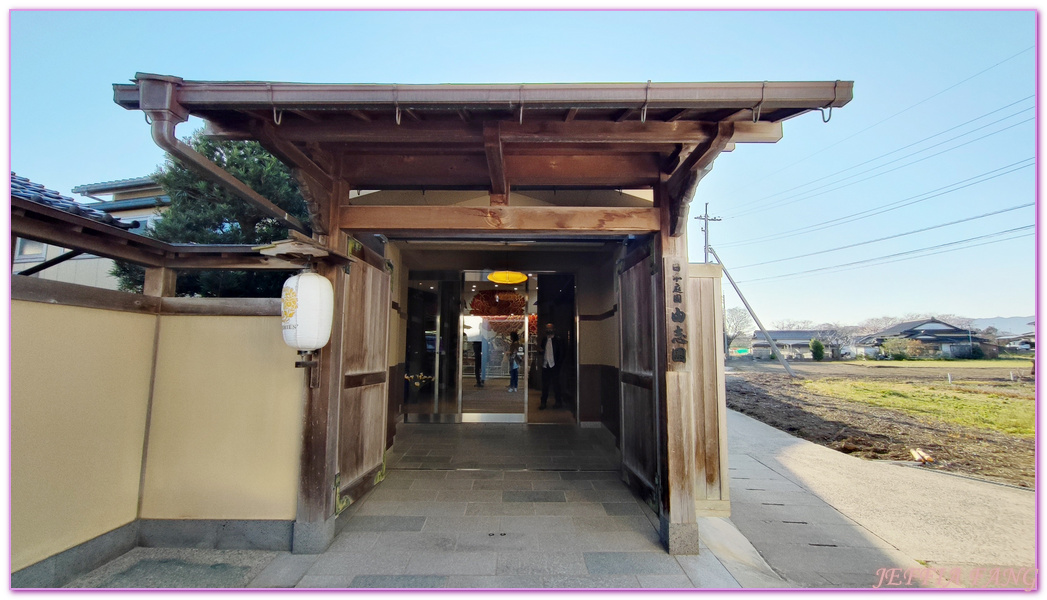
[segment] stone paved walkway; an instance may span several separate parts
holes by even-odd
[[[320,555],[242,551],[138,548],[109,564],[71,583],[70,587],[188,587],[315,588],[739,588],[741,584],[765,587],[787,586],[766,565],[727,520],[711,520],[709,528],[723,556],[732,556],[725,566],[703,541],[699,556],[668,556],[658,536],[658,517],[620,482],[619,461],[613,438],[606,430],[553,425],[499,425],[495,424],[399,425],[396,443],[386,458],[389,469],[383,482],[339,517],[340,532],[328,550]],[[730,536],[750,553],[739,560],[738,546],[724,543]]]

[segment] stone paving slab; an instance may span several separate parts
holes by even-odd
[[[437,575],[422,576],[418,575],[385,576],[377,575],[361,575],[353,578],[347,587],[358,588],[441,588],[446,586],[449,577]]]
[[[399,516],[465,516],[467,507],[469,502],[406,502],[398,503],[398,507],[395,514]]]
[[[583,559],[590,574],[677,575],[685,575],[677,560],[672,556],[653,553],[635,552],[586,552]]]
[[[380,535],[374,547],[385,551],[413,552],[418,551],[454,551],[457,541],[457,534],[444,532],[440,533],[434,532],[385,532]]]
[[[417,552],[412,554],[406,568],[406,574],[431,575],[494,575],[498,556],[497,552]]]
[[[521,532],[501,533],[483,533],[467,532],[458,534],[455,550],[459,552],[475,552],[488,551],[501,552],[520,551],[535,552],[539,550],[539,538],[533,534]]]
[[[502,575],[586,575],[590,574],[581,553],[559,552],[502,552],[498,553],[497,574]]]
[[[384,549],[380,551],[343,553],[339,552],[324,552],[309,568],[305,575],[337,575],[360,574],[400,574],[405,572],[405,568],[412,555],[410,552],[398,552]]]
[[[281,553],[254,578],[248,583],[247,588],[290,588],[294,587],[318,559],[319,555],[296,555],[286,552]]]
[[[458,516],[454,517],[427,517],[422,531],[427,532],[496,532],[500,531],[500,517],[492,516]]]
[[[337,535],[327,552],[365,552],[375,548],[376,542],[380,536],[380,532],[370,531],[344,531]]]
[[[686,575],[635,575],[641,587],[646,588],[665,589],[692,588],[696,587]]]
[[[561,491],[504,491],[501,498],[502,502],[531,502],[535,503],[544,502],[566,502],[565,494]]]
[[[464,513],[468,516],[527,516],[536,514],[536,507],[534,503],[518,502],[520,503],[511,503],[493,502],[481,503],[469,502]]]
[[[426,517],[412,516],[380,516],[356,515],[350,519],[346,526],[347,531],[369,531],[373,532],[388,531],[421,531],[425,523]]]
[[[542,586],[546,588],[561,589],[578,589],[582,588],[591,589],[608,588],[615,589],[641,588],[636,576],[626,575],[596,575],[594,576],[552,576],[542,577]]]

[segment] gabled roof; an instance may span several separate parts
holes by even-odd
[[[889,336],[917,329],[920,326],[929,323],[935,323],[958,329],[959,328],[934,318],[921,319],[899,323],[878,333],[874,334],[876,337]]]
[[[71,191],[82,195],[101,194],[106,194],[135,189],[153,187],[158,186],[152,176],[142,176],[144,177],[131,178],[95,183],[81,185],[74,187]]]
[[[11,172],[11,197],[21,199],[59,210],[104,224],[126,230],[140,226],[138,221],[122,221],[103,211],[79,203],[71,198],[62,195],[24,177],[19,176]]]

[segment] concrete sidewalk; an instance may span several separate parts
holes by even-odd
[[[728,434],[732,511],[731,520],[775,570],[791,581],[803,587],[871,587],[880,582],[879,568],[944,569],[961,577],[953,577],[952,586],[969,587],[976,567],[1018,570],[1035,566],[1035,494],[1030,491],[893,463],[862,460],[792,436],[739,413],[728,410]],[[934,575],[924,586],[939,586]],[[985,572],[978,587],[984,585],[989,575]]]

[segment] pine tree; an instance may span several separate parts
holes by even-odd
[[[165,163],[153,177],[169,195],[171,203],[145,235],[170,243],[226,244],[263,244],[288,237],[286,228],[241,199],[199,176],[168,155]],[[304,222],[309,222],[306,206],[290,168],[252,141],[213,140],[204,136],[198,130],[187,142],[190,146],[263,196]],[[280,271],[183,271],[178,274],[177,295],[212,297],[277,297],[288,273]],[[145,268],[118,260],[110,273],[119,279],[119,290],[142,292]]]

